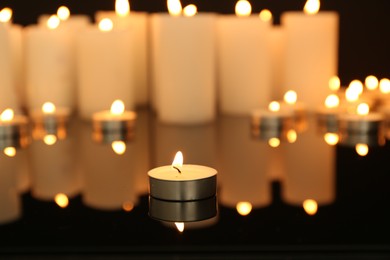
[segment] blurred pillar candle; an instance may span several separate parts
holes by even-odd
[[[218,69],[219,101],[220,111],[224,114],[234,114],[238,115],[249,114],[251,110],[259,106],[266,106],[271,98],[271,59],[269,43],[269,35],[271,27],[271,22],[262,20],[257,16],[246,14],[236,4],[236,15],[222,15],[218,17],[217,29],[218,35],[217,45]]]
[[[153,96],[159,120],[166,123],[193,124],[209,122],[215,119],[216,111],[215,60],[215,16],[212,14],[197,14],[193,17],[174,16],[167,14],[154,14],[151,19],[153,40],[152,52],[153,54]]]
[[[85,119],[91,119],[92,113],[103,110],[110,106],[113,100],[121,99],[127,108],[131,110],[134,108],[134,87],[132,83],[131,64],[131,53],[132,43],[130,29],[117,29],[113,28],[112,20],[104,19],[99,23],[99,27],[89,27],[80,35],[78,45],[78,92],[78,104],[80,116]]]
[[[283,26],[273,26],[270,32],[270,49],[272,57],[271,56],[272,76],[272,84],[271,91],[272,89],[271,98],[273,100],[279,100],[283,96],[283,92],[282,88],[284,80],[283,76],[284,74],[284,68],[285,34]]]
[[[132,56],[131,60],[132,64],[132,70],[134,89],[134,99],[135,105],[147,105],[149,101],[148,78],[148,14],[145,12],[138,12],[130,11],[130,8],[126,10],[126,6],[130,7],[128,0],[116,0],[116,11],[98,11],[95,15],[95,20],[98,22],[105,18],[109,18],[113,21],[114,27],[121,28],[129,28],[130,30],[132,41]]]
[[[300,94],[300,99],[311,109],[316,108],[326,97],[329,91],[328,86],[329,79],[333,76],[337,75],[338,53],[338,13],[329,11],[316,13],[319,2],[318,0],[308,0],[305,6],[305,13],[301,12],[287,12],[281,15],[281,23],[285,31],[285,59],[283,92],[292,89]]]
[[[22,64],[22,27],[12,24],[11,17],[12,19],[12,10],[9,8],[3,8],[0,12],[0,90],[1,94],[0,103],[0,112],[9,107],[10,107],[16,110],[20,109],[20,106],[24,104],[24,91],[23,87]]]
[[[26,77],[27,101],[29,109],[39,109],[43,103],[49,100],[62,107],[68,107],[72,109],[75,107],[75,95],[76,91],[72,74],[74,63],[74,54],[72,51],[72,43],[70,34],[68,29],[62,26],[57,16],[52,16],[47,22],[46,27],[34,25],[28,26],[25,31]]]

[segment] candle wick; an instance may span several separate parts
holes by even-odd
[[[178,167],[174,166],[172,167],[175,169],[180,173],[181,173],[180,169]]]

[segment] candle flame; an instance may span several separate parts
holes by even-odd
[[[290,129],[287,133],[287,139],[289,143],[293,143],[296,142],[298,136],[296,131],[294,129]]]
[[[57,142],[57,138],[56,135],[50,134],[46,135],[45,135],[43,139],[43,141],[45,144],[51,146],[49,145],[53,145]]]
[[[367,144],[363,144],[359,143],[360,144],[356,144],[355,149],[358,155],[362,156],[362,157],[367,155],[369,151],[369,148]]]
[[[390,80],[386,78],[384,78],[380,80],[379,84],[379,88],[381,93],[386,94],[390,93]]]
[[[284,101],[288,104],[292,105],[296,103],[297,99],[297,93],[295,91],[291,90],[287,91],[284,95]]]
[[[15,147],[5,147],[3,151],[6,156],[10,157],[14,157],[16,155],[16,151]]]
[[[339,106],[339,101],[340,103],[339,97],[335,94],[330,94],[330,96],[329,94],[325,100],[325,107],[330,108],[335,108]]]
[[[307,0],[304,7],[304,11],[306,14],[313,15],[319,12],[320,6],[320,1],[318,0]]]
[[[57,15],[60,20],[62,21],[66,21],[70,16],[70,11],[68,7],[64,6],[60,6],[57,11]]]
[[[182,233],[184,230],[185,225],[184,224],[183,222],[175,222],[175,225],[178,231]]]
[[[128,16],[130,13],[130,4],[128,0],[116,0],[115,3],[115,11],[118,16],[123,17]]]
[[[252,210],[252,204],[249,202],[238,202],[236,205],[236,209],[239,214],[243,216],[249,215]]]
[[[110,112],[115,115],[119,115],[123,114],[125,110],[125,106],[123,102],[124,101],[122,101],[118,99],[114,101],[111,106]]]
[[[183,10],[184,16],[189,17],[195,16],[197,13],[197,7],[193,4],[189,4],[191,5],[187,5]]]
[[[183,165],[183,155],[181,151],[178,151],[176,154],[172,163],[172,167],[174,167],[180,169]]]
[[[133,203],[129,201],[125,202],[124,202],[122,206],[122,209],[127,212],[128,212],[132,211],[134,207],[134,203]]]
[[[371,75],[367,76],[365,80],[365,84],[367,88],[367,89],[372,90],[374,90],[378,88],[379,82],[377,78],[378,77],[372,76],[374,75]]]
[[[316,214],[318,209],[318,205],[316,201],[312,199],[306,199],[303,203],[303,207],[305,211],[308,215],[314,215]]]
[[[273,112],[276,112],[280,110],[280,103],[276,101],[272,101],[272,103],[271,101],[268,107],[269,110]]]
[[[56,109],[55,105],[53,103],[49,102],[45,102],[42,106],[42,112],[45,114],[51,114],[55,113]]]
[[[3,8],[0,12],[0,22],[6,23],[10,21],[12,17],[13,13],[12,9],[7,7]]]
[[[338,76],[332,76],[329,80],[328,86],[329,84],[329,89],[332,91],[336,91],[340,89],[341,84],[340,80]]]
[[[324,139],[327,144],[332,145],[332,146],[337,144],[339,142],[339,138],[338,134],[334,133],[325,133],[324,135]]]
[[[113,24],[112,20],[108,18],[105,18],[100,21],[98,26],[100,31],[104,32],[108,32],[112,30],[113,28]]]
[[[280,139],[279,139],[275,137],[272,137],[274,138],[270,138],[268,141],[268,143],[271,147],[275,148],[279,146],[280,144]]]
[[[69,200],[67,196],[63,193],[60,193],[56,194],[54,199],[57,205],[62,208],[66,208],[69,204]]]
[[[359,99],[359,95],[360,95],[358,91],[355,89],[348,87],[345,92],[345,97],[348,103],[349,102],[353,102],[358,100]]]
[[[273,16],[270,10],[266,9],[263,9],[259,14],[260,19],[265,22],[273,21],[272,20]]]
[[[236,3],[235,8],[235,12],[237,16],[241,17],[250,16],[251,14],[252,8],[250,3],[246,0],[240,0]]]
[[[126,144],[122,141],[113,141],[111,145],[113,150],[116,154],[121,155],[125,153],[126,149]]]
[[[52,30],[56,29],[60,24],[60,20],[58,16],[56,15],[51,15],[47,21],[47,27]]]
[[[167,5],[169,14],[172,16],[180,16],[182,12],[182,6],[180,0],[167,0]]]
[[[14,117],[14,111],[12,109],[8,108],[6,109],[1,113],[0,117],[0,121],[11,121]]]
[[[357,107],[356,111],[358,115],[367,115],[369,113],[370,109],[368,104],[366,103],[360,103]]]
[[[359,95],[362,94],[364,87],[363,88],[363,83],[359,80],[352,80],[350,83],[348,88],[350,88],[357,92]]]

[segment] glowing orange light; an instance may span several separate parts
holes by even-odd
[[[240,0],[236,3],[235,7],[235,11],[236,15],[240,17],[249,16],[251,15],[252,8],[250,3],[246,0]]]
[[[69,203],[69,199],[68,198],[65,194],[61,193],[60,193],[56,195],[54,199],[57,205],[61,207],[61,208],[65,208],[67,207]]]
[[[107,18],[103,18],[99,23],[98,26],[100,31],[104,32],[108,32],[112,30],[113,28],[113,23],[111,19]]]
[[[169,14],[172,16],[180,16],[182,12],[182,6],[180,0],[167,0],[167,5]]]
[[[303,202],[303,207],[305,211],[308,215],[314,215],[316,214],[318,209],[318,205],[316,201],[311,199],[308,199]]]
[[[319,12],[320,6],[320,1],[318,0],[307,0],[304,7],[304,11],[305,13],[310,15],[317,14]]]
[[[238,202],[236,206],[236,209],[239,214],[243,216],[249,215],[252,210],[252,204],[249,202]]]
[[[130,4],[128,0],[116,0],[115,3],[115,11],[118,16],[123,17],[128,16],[130,12]]]
[[[195,16],[197,13],[197,7],[195,5],[191,4],[189,5],[187,5],[183,10],[184,16],[189,17]]]

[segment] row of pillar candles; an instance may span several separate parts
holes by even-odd
[[[138,105],[152,104],[161,121],[169,123],[192,124],[212,121],[216,115],[217,101],[221,113],[240,115],[247,114],[254,108],[264,106],[271,100],[279,98],[283,92],[293,88],[310,108],[322,103],[328,91],[328,80],[337,73],[338,27],[338,16],[336,12],[318,12],[320,1],[310,0],[305,4],[305,12],[285,12],[281,18],[282,26],[272,26],[272,14],[264,9],[259,16],[251,14],[250,2],[243,0],[237,1],[236,15],[220,15],[209,13],[196,13],[196,7],[185,8],[187,14],[183,16],[180,0],[168,0],[169,14],[153,14],[130,12],[128,0],[116,0],[116,12],[97,12],[95,18],[99,22],[98,26],[90,24],[88,17],[81,15],[69,15],[69,10],[64,7],[59,8],[57,16],[40,16],[38,24],[22,28],[11,23],[3,9],[0,30],[0,51],[2,58],[0,62],[0,86],[2,94],[0,109],[27,107],[29,111],[39,108],[49,101],[60,107],[78,111],[82,118],[90,119],[92,113],[105,109],[116,99],[123,100],[127,108],[133,109]]]

